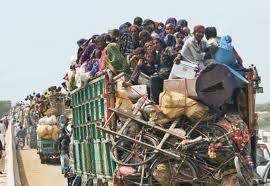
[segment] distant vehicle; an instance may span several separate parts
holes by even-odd
[[[260,142],[257,145],[257,172],[260,176],[262,178],[262,182],[261,185],[266,186],[270,186],[270,177],[269,173],[270,167],[270,153],[268,147],[270,144],[270,143],[266,143]]]
[[[56,160],[58,164],[60,161],[60,152],[59,147],[57,142],[51,139],[38,139],[37,142],[37,147],[38,153],[40,157],[41,162],[42,164],[47,163],[52,160]]]

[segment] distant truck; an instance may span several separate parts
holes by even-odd
[[[51,139],[38,139],[37,142],[37,147],[38,153],[40,157],[40,160],[42,164],[47,163],[51,160],[56,160],[58,163],[60,160],[60,152],[59,147],[57,142]]]

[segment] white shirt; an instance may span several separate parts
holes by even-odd
[[[204,59],[206,48],[206,41],[203,40],[199,43],[195,37],[196,36],[191,36],[193,37],[188,38],[185,42],[183,46],[181,51],[181,55],[182,55],[184,59],[190,62],[202,62]]]

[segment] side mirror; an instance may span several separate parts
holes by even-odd
[[[264,91],[263,92],[263,87],[257,87],[256,90],[257,93],[263,93]]]

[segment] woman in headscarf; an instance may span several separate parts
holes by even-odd
[[[85,62],[90,59],[90,56],[94,49],[95,49],[95,45],[94,43],[88,42],[79,60],[79,64],[81,65]]]
[[[107,67],[115,73],[113,74],[118,74],[122,72],[129,72],[129,66],[127,60],[120,51],[118,47],[115,43],[111,43],[109,44],[108,44],[104,51],[103,55],[105,54],[104,60]]]
[[[244,69],[242,65],[242,60],[238,54],[237,53],[232,44],[232,38],[228,35],[222,37],[221,38],[219,42],[218,49],[213,55],[213,59],[214,59],[218,62],[226,65],[239,72],[240,74],[244,75]]]

